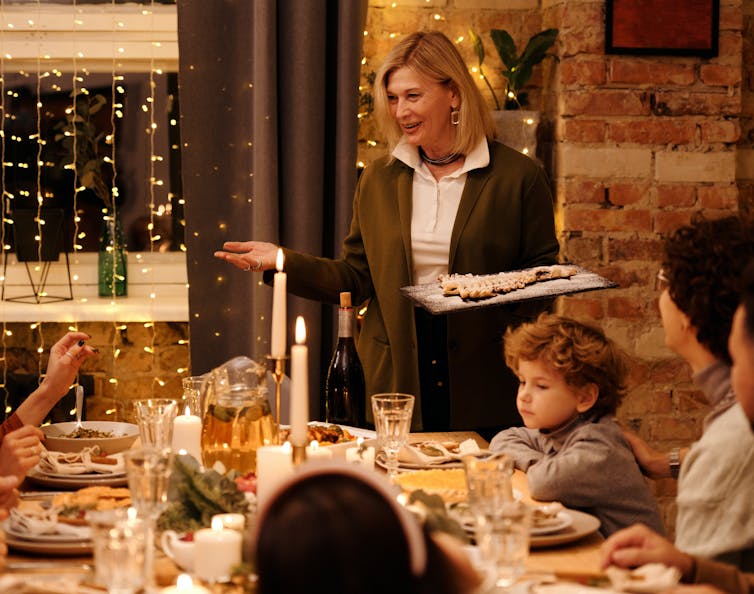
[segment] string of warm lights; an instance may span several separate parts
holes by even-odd
[[[149,208],[149,221],[148,226],[149,248],[150,254],[154,253],[155,242],[160,239],[160,235],[154,233],[155,211],[155,186],[158,182],[155,165],[158,157],[155,152],[155,137],[157,126],[155,119],[155,78],[154,43],[150,49],[149,86],[149,95],[147,99],[149,110],[149,125],[147,131],[149,146]],[[156,355],[155,351],[156,333],[156,327],[154,321],[144,324],[150,331],[150,345],[144,349],[151,355],[152,365],[156,370]],[[156,374],[150,388],[154,394],[155,383],[162,387],[166,383]],[[152,282],[150,296],[152,303],[156,297],[154,282],[154,271],[152,266],[151,277]],[[154,23],[154,0],[150,1],[150,21]]]
[[[0,249],[2,249],[3,263],[7,257],[5,232],[7,216],[6,211],[6,171],[5,167],[6,157],[6,148],[5,125],[7,116],[5,106],[5,62],[6,58],[4,33],[0,30],[0,111],[2,118],[0,122],[0,185],[2,189],[2,196],[0,196],[2,215],[0,219]],[[6,417],[11,411],[9,400],[9,393],[7,386],[8,371],[7,366],[7,334],[8,330],[5,316],[2,316],[2,335],[0,339],[2,354],[0,362],[2,366],[2,381],[3,407]],[[4,24],[5,18],[5,7],[4,0],[0,0],[0,19]],[[5,288],[6,280],[4,273],[1,280],[3,292]]]

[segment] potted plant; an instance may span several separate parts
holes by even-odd
[[[54,126],[56,140],[65,151],[66,167],[73,163],[77,186],[86,188],[103,202],[103,228],[100,244],[98,263],[98,273],[99,295],[104,297],[127,296],[127,263],[126,248],[120,220],[114,207],[117,190],[104,176],[104,168],[110,166],[110,156],[102,147],[112,142],[112,137],[99,129],[94,117],[107,104],[107,100],[103,95],[97,94],[92,95],[80,89],[73,96],[73,105],[66,112],[66,116]]]
[[[528,93],[522,90],[532,76],[534,67],[543,61],[556,39],[558,33],[558,29],[546,29],[532,36],[520,55],[512,37],[507,31],[500,29],[492,29],[490,36],[504,66],[502,73],[506,80],[505,97],[502,105],[483,70],[485,51],[481,38],[471,29],[470,36],[477,55],[479,72],[491,93],[495,106],[493,114],[496,124],[498,138],[504,143],[533,156],[536,149],[536,128],[539,121],[539,112],[524,110],[528,105]]]

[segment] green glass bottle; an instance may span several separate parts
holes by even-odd
[[[98,294],[102,297],[116,297],[127,296],[127,254],[120,219],[116,216],[107,213],[104,217],[104,226],[100,244],[98,263]]]

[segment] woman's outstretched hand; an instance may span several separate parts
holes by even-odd
[[[263,271],[275,268],[278,246],[269,242],[247,241],[245,242],[225,242],[222,250],[214,252],[214,256],[227,262],[244,271]]]

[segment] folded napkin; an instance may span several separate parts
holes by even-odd
[[[116,454],[109,456],[100,455],[98,446],[83,448],[80,452],[68,453],[45,450],[40,455],[41,459],[36,468],[41,474],[57,474],[72,475],[97,473],[102,474],[122,474],[125,470],[123,454]]]
[[[58,514],[57,510],[53,508],[22,512],[17,508],[12,508],[10,512],[9,525],[11,530],[31,537],[45,535],[68,535],[83,538],[88,538],[91,534],[89,526],[76,526],[61,522],[58,522]]]
[[[632,570],[625,569],[614,566],[608,567],[605,572],[610,580],[613,588],[620,591],[641,594],[651,594],[665,590],[675,585],[680,581],[681,573],[679,569],[659,563],[650,563]]]
[[[477,443],[472,439],[468,439],[458,444],[457,443],[457,451],[452,451],[443,443],[435,441],[427,441],[403,446],[398,454],[398,463],[422,465],[440,465],[449,461],[455,460],[459,460],[464,456],[469,454],[476,455],[482,452]],[[454,446],[452,450],[456,449]]]

